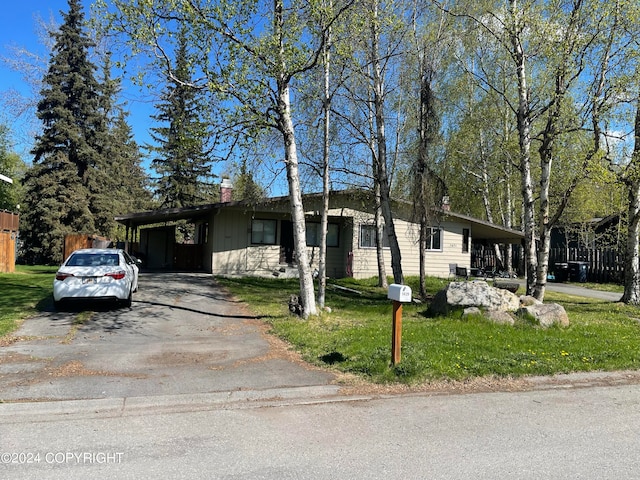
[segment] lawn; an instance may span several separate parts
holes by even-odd
[[[326,302],[332,311],[305,321],[288,313],[287,302],[290,294],[296,292],[299,284],[294,280],[244,278],[246,279],[218,279],[271,325],[272,332],[289,342],[308,362],[363,376],[370,381],[378,383],[400,382],[410,384],[446,379],[461,380],[483,376],[513,377],[598,370],[609,371],[640,368],[640,309],[620,304],[563,295],[548,292],[545,301],[563,304],[572,323],[568,328],[557,327],[542,329],[523,320],[512,326],[492,324],[481,318],[462,319],[459,313],[445,317],[429,317],[426,304],[412,304],[403,306],[402,360],[397,366],[391,366],[391,328],[392,306],[384,290],[377,288],[373,281],[340,280],[329,282],[342,288],[329,288]],[[429,291],[433,293],[443,286],[445,281],[430,278]],[[415,279],[410,279],[409,283],[416,292]]]
[[[461,380],[486,376],[511,377],[600,370],[606,371],[640,369],[640,308],[547,292],[545,301],[561,303],[568,312],[571,323],[570,327],[542,329],[523,320],[514,326],[496,325],[479,318],[462,319],[458,313],[445,317],[431,317],[427,312],[427,304],[406,304],[403,308],[402,360],[397,366],[391,366],[391,328],[392,304],[386,297],[386,291],[377,287],[374,280],[358,281],[347,279],[330,282],[326,303],[332,310],[305,321],[289,313],[287,303],[290,295],[299,289],[297,280],[246,278],[219,278],[218,282],[227,287],[270,325],[272,332],[287,341],[310,363],[358,375],[372,382],[416,384],[444,379]],[[54,267],[30,267],[18,266],[15,274],[0,274],[0,337],[15,330],[22,320],[50,306]],[[429,279],[428,291],[433,294],[446,284],[445,280]],[[416,278],[407,281],[417,291]]]
[[[21,321],[46,307],[49,303],[52,291],[52,283],[57,267],[25,266],[18,265],[15,273],[0,273],[0,337],[15,330]]]

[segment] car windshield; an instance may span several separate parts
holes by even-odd
[[[73,254],[67,262],[66,266],[115,266],[119,264],[119,258],[118,254],[94,254],[84,253],[82,254]]]

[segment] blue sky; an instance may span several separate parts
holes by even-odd
[[[3,4],[2,13],[0,17],[0,57],[4,58],[12,55],[12,46],[22,47],[41,56],[46,55],[46,48],[40,43],[38,33],[38,17],[48,22],[52,15],[58,25],[62,18],[60,12],[69,10],[67,0],[10,0]],[[150,138],[148,133],[151,126],[151,120],[149,116],[153,111],[152,103],[144,101],[138,88],[131,88],[127,91],[123,92],[130,112],[129,121],[133,129],[136,140],[140,145],[150,142]],[[7,107],[1,103],[0,120],[10,126],[15,149],[27,163],[31,160],[28,153],[30,147],[29,142],[33,136],[32,132],[24,119],[15,120]],[[14,71],[4,62],[0,62],[0,95],[10,90],[16,90],[27,97],[32,95],[29,84],[23,79],[22,74]],[[89,8],[92,0],[83,0],[85,18],[90,16]]]

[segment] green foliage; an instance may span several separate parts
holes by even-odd
[[[461,380],[484,376],[514,377],[528,375],[545,375],[582,371],[632,369],[639,368],[640,329],[635,308],[616,304],[548,293],[548,300],[563,304],[569,315],[572,326],[565,328],[555,327],[543,329],[523,320],[512,326],[492,324],[480,316],[463,319],[458,314],[433,318],[426,316],[427,304],[405,304],[403,310],[402,361],[396,366],[391,366],[391,322],[392,308],[384,290],[377,288],[375,279],[360,281],[349,279],[330,281],[326,302],[333,311],[304,321],[289,314],[286,305],[289,293],[294,292],[297,284],[294,280],[248,279],[218,279],[271,325],[274,333],[288,341],[310,362],[361,376],[376,383],[398,382],[411,384],[434,380],[448,379]],[[428,279],[428,290],[432,295],[446,282],[440,279]],[[356,290],[361,294],[330,287],[337,284]],[[417,279],[412,278],[409,285],[417,285]]]
[[[55,268],[36,267],[16,266],[16,273],[0,273],[0,290],[2,294],[0,298],[0,337],[9,334],[19,326],[20,321],[42,309],[46,308],[51,298],[53,277],[55,273]]]
[[[156,105],[157,114],[152,117],[161,125],[152,128],[152,135],[158,146],[149,148],[156,155],[151,164],[159,176],[155,181],[155,195],[163,208],[185,207],[212,202],[214,191],[211,186],[212,173],[207,148],[209,131],[206,124],[201,118],[202,112],[206,111],[203,93],[193,86],[191,61],[187,48],[187,38],[184,28],[179,31],[175,65],[173,76],[169,78],[161,97],[161,103]]]
[[[79,0],[69,0],[69,11],[63,14],[63,23],[59,30],[51,34],[55,41],[37,108],[37,115],[43,125],[42,133],[35,138],[33,167],[25,174],[24,208],[21,220],[21,237],[24,241],[22,256],[27,263],[56,264],[61,262],[64,235],[69,233],[96,234],[111,237],[115,235],[117,228],[113,217],[132,199],[125,194],[136,195],[139,203],[149,197],[143,194],[144,182],[139,165],[140,157],[123,123],[123,116],[114,125],[117,115],[113,97],[119,86],[105,75],[104,85],[98,82],[94,74],[96,67],[89,59],[93,43],[84,31],[84,17]]]
[[[24,163],[18,155],[10,151],[8,140],[9,129],[5,126],[0,124],[0,174],[12,179],[14,183],[10,183],[0,180],[0,210],[16,211],[20,201],[20,195],[22,186],[21,181],[24,174],[25,167]]]

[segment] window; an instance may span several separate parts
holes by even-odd
[[[320,223],[306,223],[306,242],[307,246],[319,246],[321,238],[320,235]],[[327,243],[327,247],[339,247],[339,228],[338,224],[329,223],[327,227],[327,235],[326,239]]]
[[[276,234],[277,220],[252,219],[251,236],[251,244],[276,245]]]
[[[437,227],[430,227],[428,230],[428,237],[426,240],[426,250],[442,250],[442,230]]]
[[[470,229],[468,228],[463,228],[463,238],[462,251],[463,253],[467,253],[469,252],[470,234]]]
[[[359,244],[360,248],[377,248],[376,235],[376,226],[364,224],[360,226],[360,235]],[[383,235],[383,248],[389,248],[388,238],[385,231]]]

